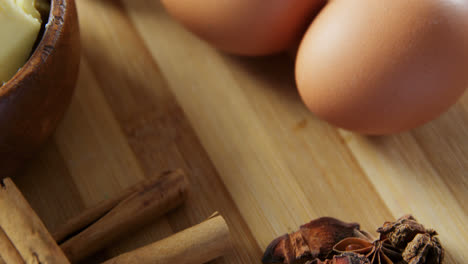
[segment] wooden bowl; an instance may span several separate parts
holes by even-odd
[[[76,82],[79,68],[80,56],[79,28],[76,8],[74,0],[51,0],[51,8],[48,23],[40,41],[30,58],[14,77],[0,88],[0,178],[12,176],[38,149],[52,133],[63,116],[70,102]]]

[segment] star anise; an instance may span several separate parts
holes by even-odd
[[[369,260],[371,264],[392,264],[400,262],[402,260],[402,256],[401,251],[394,247],[386,240],[382,240],[378,239],[372,242],[372,240],[367,238],[362,238],[350,237],[352,238],[347,238],[341,241],[334,246],[334,251],[340,253],[350,252],[365,255]]]
[[[421,224],[411,215],[406,215],[394,222],[386,222],[382,227],[377,230],[381,235],[381,239],[386,239],[395,247],[402,250],[403,259],[407,262],[411,264],[433,263],[437,264],[442,262],[444,255],[444,251],[438,238],[437,237],[437,232],[431,229],[427,229]]]
[[[387,239],[395,247],[404,250],[407,244],[413,240],[417,234],[428,232],[423,225],[417,222],[413,216],[409,215],[405,215],[394,222],[385,222],[384,225],[377,230],[381,235],[381,239]]]
[[[417,234],[413,240],[407,245],[403,253],[403,257],[405,261],[409,264],[424,264],[422,263],[431,264],[438,264],[442,263],[444,256],[444,251],[438,238],[436,237],[437,233],[430,229],[427,233],[421,234]]]
[[[317,258],[322,259],[326,258],[332,251],[335,244],[343,239],[348,237],[363,236],[358,223],[346,223],[334,218],[324,217],[312,221],[300,227],[298,231],[291,234],[284,235],[272,241],[266,250],[262,260],[263,264],[277,263],[294,264],[299,263],[303,263],[308,260],[313,260]]]

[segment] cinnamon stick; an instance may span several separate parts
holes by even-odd
[[[181,175],[181,178],[185,176],[184,172],[180,169],[166,172],[156,176],[145,180],[122,191],[115,197],[104,201],[93,207],[86,210],[77,216],[71,219],[53,233],[52,236],[59,245],[66,240],[82,231],[110,211],[120,203],[134,193],[142,191],[153,185],[162,177],[167,174],[174,174]]]
[[[180,171],[167,174],[161,176],[157,179],[151,179],[131,189],[136,191],[127,196],[130,190],[126,191],[114,201],[106,203],[89,210],[75,220],[70,221],[70,228],[65,227],[63,230],[75,230],[77,226],[82,226],[99,215],[110,207],[113,207],[110,210],[81,232],[62,243],[60,246],[72,263],[77,262],[103,248],[120,237],[137,229],[180,205],[186,198],[188,187],[188,182],[184,174]],[[117,203],[114,207],[110,205]],[[64,231],[59,232],[68,233]]]
[[[24,261],[15,247],[5,233],[1,227],[0,228],[0,264],[6,263],[23,264],[24,264]]]
[[[222,256],[228,252],[232,247],[228,226],[222,216],[215,216],[200,224],[185,230],[169,237],[131,252],[123,254],[105,262],[102,264],[131,264],[135,263],[142,264],[165,264],[169,263],[186,264],[202,264]]]
[[[55,242],[44,225],[11,180],[7,178],[0,182],[0,225],[3,235],[0,239],[2,242],[2,246],[1,258],[4,263],[33,263],[64,264],[69,263],[64,254]]]

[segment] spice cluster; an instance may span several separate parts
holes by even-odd
[[[270,243],[266,250],[262,260],[264,264],[282,263],[287,264],[404,264],[438,264],[443,262],[444,252],[435,230],[427,229],[411,215],[406,215],[393,222],[385,222],[383,226],[378,228],[379,237],[375,239],[368,233],[361,229],[358,223],[346,223],[334,218],[325,217],[314,220],[304,225],[296,232],[279,237]]]

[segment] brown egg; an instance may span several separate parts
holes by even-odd
[[[190,30],[199,36],[222,50],[236,54],[247,55],[264,55],[279,52],[285,50],[298,41],[314,16],[327,0],[205,0],[161,0],[163,4],[171,15],[177,19]]]
[[[468,0],[331,0],[316,18],[306,33],[298,51],[296,66],[296,78],[299,91],[307,107],[318,116],[339,127],[367,134],[384,134],[402,131],[418,126],[436,117],[450,107],[461,96],[468,84]]]

